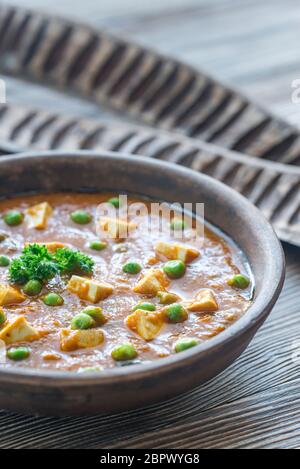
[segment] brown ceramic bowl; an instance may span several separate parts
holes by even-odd
[[[204,202],[206,215],[209,220],[224,231],[238,243],[248,258],[255,277],[256,291],[254,302],[246,314],[228,329],[216,337],[188,351],[148,364],[115,369],[98,375],[24,370],[10,370],[0,369],[0,407],[22,412],[58,415],[106,413],[136,408],[167,399],[201,384],[215,376],[231,364],[245,349],[274,306],[282,287],[284,278],[284,259],[281,246],[272,228],[257,209],[245,199],[224,185],[204,175],[176,166],[144,158],[116,154],[83,152],[63,153],[50,152],[37,154],[24,154],[0,158],[0,197],[9,197],[22,193],[56,191],[128,191],[172,202]]]

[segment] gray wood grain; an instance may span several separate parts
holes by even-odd
[[[83,3],[77,0],[53,1],[51,7],[41,0],[17,0],[5,2],[27,7],[37,7],[44,10],[69,16],[124,35],[145,45],[150,46],[203,69],[242,91],[300,127],[300,105],[293,104],[291,100],[291,84],[294,79],[300,78],[299,63],[300,59],[299,34],[300,3],[296,0],[267,0],[263,2],[259,0],[181,0],[154,0],[148,5],[137,0],[104,0],[100,3],[95,0],[87,0]],[[41,89],[12,80],[9,87],[9,99],[21,101],[28,104],[47,105],[47,109],[66,111],[66,104],[69,110],[85,115],[96,115],[102,111],[91,105],[61,97],[57,100],[57,94],[52,92],[41,93]]]
[[[185,395],[168,402],[145,409],[111,416],[98,416],[82,418],[39,418],[10,414],[4,411],[0,412],[0,448],[7,448],[210,448],[300,448],[300,325],[299,316],[300,250],[286,246],[288,273],[284,291],[269,320],[260,331],[248,349],[238,361],[213,381]],[[263,2],[256,0],[152,0],[149,4],[135,0],[86,0],[82,2],[67,0],[60,2],[56,0],[51,3],[51,11],[72,15],[110,29],[197,65],[253,97],[300,127],[300,106],[291,102],[291,81],[300,77],[299,64],[299,28],[300,6],[298,0],[267,0]],[[8,100],[44,106],[49,109],[96,117],[101,115],[114,119],[114,115],[91,105],[28,85],[24,86],[15,80],[8,80]],[[18,5],[45,7],[45,3],[40,0],[17,0]]]

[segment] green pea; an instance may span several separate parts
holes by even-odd
[[[30,280],[24,285],[23,290],[26,295],[30,296],[34,296],[38,295],[41,291],[43,287],[42,283],[40,281],[36,280]]]
[[[130,343],[126,343],[119,345],[114,348],[111,353],[112,358],[116,361],[124,361],[131,360],[137,357],[137,352],[134,346]]]
[[[141,302],[134,306],[132,310],[135,311],[140,309],[142,310],[151,311],[155,311],[156,309],[156,308],[155,304],[148,302]]]
[[[82,312],[74,316],[71,322],[71,328],[74,329],[78,329],[83,330],[92,328],[96,326],[96,323],[93,318],[89,315]]]
[[[60,306],[64,304],[64,300],[59,294],[53,293],[48,293],[48,294],[44,296],[43,300],[46,305],[51,306]]]
[[[175,218],[177,217],[173,218],[170,224],[172,230],[177,231],[183,231],[187,226],[185,222],[182,218]]]
[[[16,210],[9,210],[3,217],[3,218],[6,224],[10,226],[16,226],[21,224],[23,220],[23,216],[22,213]]]
[[[6,319],[6,315],[2,308],[0,308],[0,326],[1,326],[5,323]]]
[[[188,319],[188,314],[186,310],[182,305],[178,303],[174,303],[165,308],[164,310],[167,320],[172,323],[179,323],[183,322]]]
[[[142,269],[141,265],[139,263],[132,261],[130,261],[123,265],[123,269],[122,267],[123,272],[133,275],[139,274]]]
[[[106,248],[108,243],[96,240],[94,241],[92,241],[89,246],[92,250],[100,251]]]
[[[180,278],[185,274],[186,268],[184,262],[183,262],[179,260],[173,260],[166,263],[163,268],[164,271],[167,275],[169,277],[172,279],[176,279]]]
[[[170,304],[175,303],[179,300],[179,298],[176,294],[168,292],[160,291],[157,295],[159,299],[161,304],[166,305]]]
[[[176,353],[178,353],[186,350],[195,346],[199,343],[197,339],[191,338],[182,338],[184,339],[179,339],[175,344],[175,349]]]
[[[29,348],[24,346],[19,346],[21,347],[13,347],[7,350],[7,356],[9,359],[17,361],[26,359],[27,358],[30,356],[30,350]]]
[[[111,198],[106,202],[112,205],[117,209],[120,207],[120,201],[119,197],[113,197]]]
[[[81,314],[84,314],[89,316],[95,321],[96,325],[98,325],[100,326],[106,323],[107,321],[106,317],[105,316],[101,307],[89,306],[82,310]]]
[[[82,225],[87,224],[91,222],[92,218],[91,214],[90,214],[84,210],[77,210],[73,212],[70,215],[71,220],[76,223]]]
[[[242,274],[237,274],[239,275],[235,275],[228,281],[228,285],[239,289],[245,289],[250,285],[250,281],[249,278]]]
[[[0,258],[0,266],[2,267],[6,267],[10,265],[10,260],[7,256],[1,255]]]

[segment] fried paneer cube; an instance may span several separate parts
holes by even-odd
[[[152,296],[156,296],[159,292],[164,291],[169,284],[169,282],[165,275],[161,270],[157,269],[150,269],[144,273],[142,277],[134,287],[133,290],[136,293]]]
[[[42,245],[40,246],[45,246],[50,253],[54,253],[59,249],[65,248],[66,246],[66,245],[60,242],[47,242],[43,243],[41,242],[37,242],[33,244],[35,244]],[[28,246],[34,243],[28,242],[29,243],[25,243],[25,246]]]
[[[20,291],[15,288],[9,285],[1,284],[0,285],[0,306],[17,304],[24,302],[26,298]]]
[[[187,309],[192,312],[215,312],[219,309],[217,301],[214,294],[211,290],[207,289],[200,291],[197,295],[194,301],[188,305]]]
[[[166,305],[168,305],[174,303],[178,303],[182,300],[180,296],[174,293],[173,293],[166,291],[159,291],[157,295],[159,299],[161,304]]]
[[[139,309],[133,313],[126,318],[125,323],[129,328],[135,332],[142,338],[146,341],[150,341],[154,339],[158,335],[164,324],[164,320],[161,312],[157,311],[152,312]]]
[[[104,299],[108,297],[113,292],[113,288],[110,284],[82,277],[75,275],[73,275],[69,281],[67,287],[69,291],[77,295],[81,299],[88,301],[95,304]]]
[[[66,245],[60,242],[46,242],[48,243],[42,243],[46,246],[47,250],[51,253],[54,253],[59,249],[65,248],[66,246]]]
[[[156,253],[165,257],[170,260],[180,260],[186,263],[189,263],[199,257],[200,253],[198,250],[193,247],[177,243],[170,243],[161,241],[156,244],[155,249]]]
[[[104,340],[104,334],[102,330],[98,329],[79,330],[63,329],[60,334],[60,346],[61,350],[66,352],[73,351],[80,349],[91,348],[99,346],[103,344]]]
[[[137,224],[120,219],[116,217],[117,218],[104,218],[100,220],[100,226],[101,230],[105,231],[112,238],[118,240],[127,238],[131,232],[132,232],[137,228]]]
[[[2,340],[7,344],[11,344],[19,342],[30,341],[38,340],[41,336],[39,332],[33,327],[28,323],[24,316],[19,316],[9,321],[7,325],[0,331],[0,340]]]
[[[43,202],[41,203],[28,208],[26,211],[26,217],[27,223],[29,228],[34,228],[38,230],[41,230],[46,228],[48,219],[51,215],[53,211],[53,210],[49,203],[47,202]]]

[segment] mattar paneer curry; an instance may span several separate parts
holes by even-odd
[[[146,214],[124,220],[119,197],[114,194],[63,193],[26,196],[0,201],[0,342],[5,359],[2,366],[81,372],[95,372],[120,366],[151,362],[187,350],[219,334],[242,316],[250,306],[253,286],[251,273],[242,253],[232,242],[213,228],[205,225],[205,239],[195,233],[195,219],[188,225],[175,214],[169,221],[158,215]],[[121,217],[116,220],[98,216],[98,205],[104,202],[115,208]],[[151,204],[141,198],[129,197],[128,204]],[[144,229],[149,218],[155,229],[150,232]],[[120,234],[123,227],[129,230],[125,240]],[[178,241],[178,230],[182,236]]]

